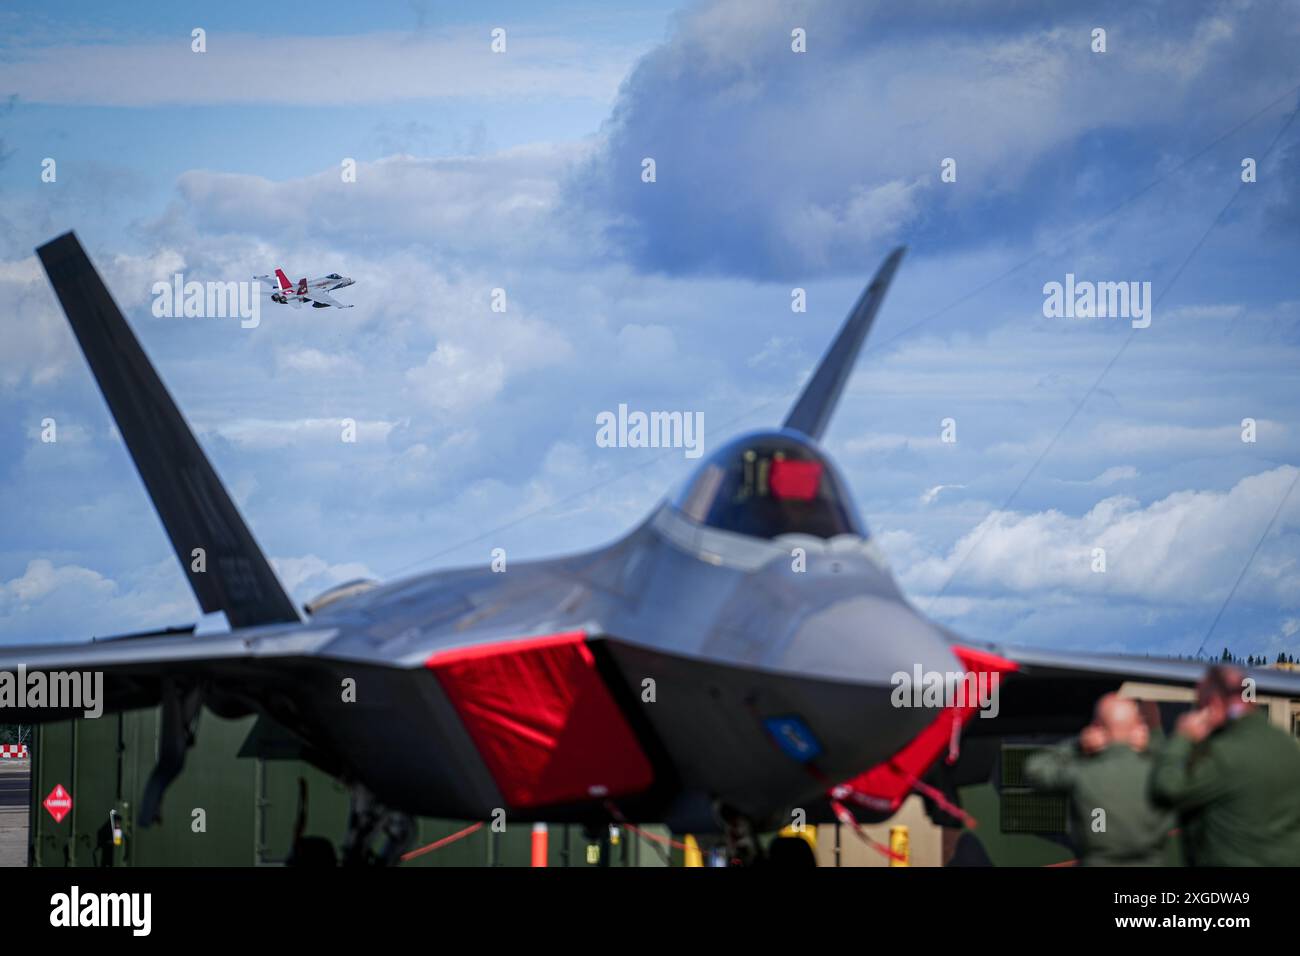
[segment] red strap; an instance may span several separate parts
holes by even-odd
[[[604,806],[616,823],[633,833],[648,840],[667,845],[686,852],[689,848],[685,843],[674,840],[670,837],[664,837],[645,831],[629,822],[614,802],[606,799]]]
[[[963,724],[962,717],[954,711],[952,723],[948,754],[945,762],[950,766],[956,763],[960,755],[960,737]]]
[[[947,799],[945,795],[938,789],[918,779],[914,779],[912,783],[915,789],[932,800],[942,809],[950,815],[960,819],[967,828],[974,829],[979,825],[977,819]]]
[[[911,788],[934,802],[948,814],[959,819],[969,829],[977,829],[978,821],[972,815],[953,803],[938,789],[914,776],[904,769],[895,767],[898,771],[908,777]],[[832,803],[847,800],[877,812],[887,812],[896,809],[890,801],[873,796],[858,789],[850,781],[832,788],[827,792]]]
[[[404,862],[434,851],[463,838],[482,828],[486,824],[482,820],[467,827],[462,830],[420,848],[401,855],[400,860]]]

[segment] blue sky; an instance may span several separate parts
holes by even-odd
[[[1243,653],[1300,652],[1300,491],[1283,502],[1300,462],[1300,121],[1287,125],[1300,89],[1300,2],[1100,3],[1083,12],[1013,1],[987,4],[714,1],[671,3],[328,4],[187,6],[11,5],[0,16],[0,540],[0,641],[62,640],[193,620],[197,608],[31,249],[74,226],[294,596],[305,600],[333,582],[483,562],[496,546],[516,560],[600,544],[640,519],[692,465],[679,451],[597,448],[595,415],[618,407],[703,411],[708,448],[740,430],[777,423],[865,281],[893,244],[911,247],[826,441],[858,497],[861,510],[915,602],[971,638],[1142,652],[1193,653],[1279,506],[1280,512],[1209,643]],[[150,286],[180,270],[190,279],[238,280],[280,265],[293,275],[339,271],[357,278],[348,312],[267,311],[260,326],[151,316]],[[1133,332],[1126,320],[1045,318],[1042,286],[1071,274],[1095,281],[1150,281],[1157,302],[1151,327]],[[341,418],[360,423],[355,445],[338,441]],[[59,442],[39,441],[44,417],[58,421]],[[807,53],[790,52],[792,28],[807,30]],[[807,313],[790,311],[792,288],[807,289]],[[1257,182],[1241,183],[1242,158],[1258,160]],[[190,52],[193,28],[207,30],[207,53]],[[507,290],[508,312],[490,311],[493,288]],[[508,33],[504,55],[488,48],[494,27]],[[940,181],[941,160],[957,159],[957,181]],[[340,182],[343,159],[358,161],[357,182]],[[1107,29],[1106,53],[1090,50],[1093,28]],[[44,158],[57,160],[57,183],[40,181]],[[657,182],[640,181],[645,156],[657,160]],[[939,441],[945,418],[957,421],[957,442]],[[1256,442],[1241,441],[1242,419],[1258,422]],[[1106,573],[1090,570],[1095,547],[1106,549]]]

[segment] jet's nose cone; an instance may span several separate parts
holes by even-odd
[[[833,679],[888,687],[897,673],[913,674],[918,666],[925,672],[961,672],[963,668],[942,631],[903,601],[881,595],[859,595],[831,603],[805,618],[784,650],[782,665]]]
[[[937,719],[948,701],[945,695],[925,694],[925,688],[958,686],[966,672],[944,632],[903,601],[884,595],[857,595],[830,603],[803,619],[781,655],[781,666],[815,682],[817,690],[800,711],[826,744],[823,772],[849,778],[879,763],[898,751]]]

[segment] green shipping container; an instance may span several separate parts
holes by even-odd
[[[299,779],[306,783],[308,797],[305,835],[327,838],[338,849],[348,820],[348,792],[342,784],[301,761],[241,756],[257,718],[225,720],[204,709],[199,716],[195,745],[189,750],[184,770],[166,791],[161,821],[148,829],[136,826],[136,810],[158,752],[159,711],[155,708],[39,726],[32,744],[32,860],[36,866],[241,866],[284,864],[291,848],[299,809]],[[552,824],[549,829],[548,866],[665,866],[670,861],[667,848],[626,831],[589,838],[579,825]],[[530,866],[532,824],[516,824],[494,833],[489,826],[404,864],[411,866]],[[470,822],[418,818],[415,849],[463,830]],[[72,811],[57,823],[41,803],[58,784],[72,796]],[[122,833],[120,845],[114,843],[113,810]],[[645,829],[663,838],[667,828],[653,826]]]

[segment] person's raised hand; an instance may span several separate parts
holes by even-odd
[[[1081,751],[1086,754],[1094,754],[1104,749],[1109,740],[1106,730],[1095,724],[1090,724],[1081,731],[1079,739],[1079,746]]]
[[[1184,713],[1179,718],[1176,724],[1175,730],[1178,734],[1188,738],[1194,743],[1198,743],[1206,738],[1213,729],[1211,717],[1206,708],[1198,708]]]
[[[1138,721],[1130,732],[1129,743],[1132,749],[1140,753],[1145,751],[1149,745],[1150,737],[1150,730],[1146,722]]]

